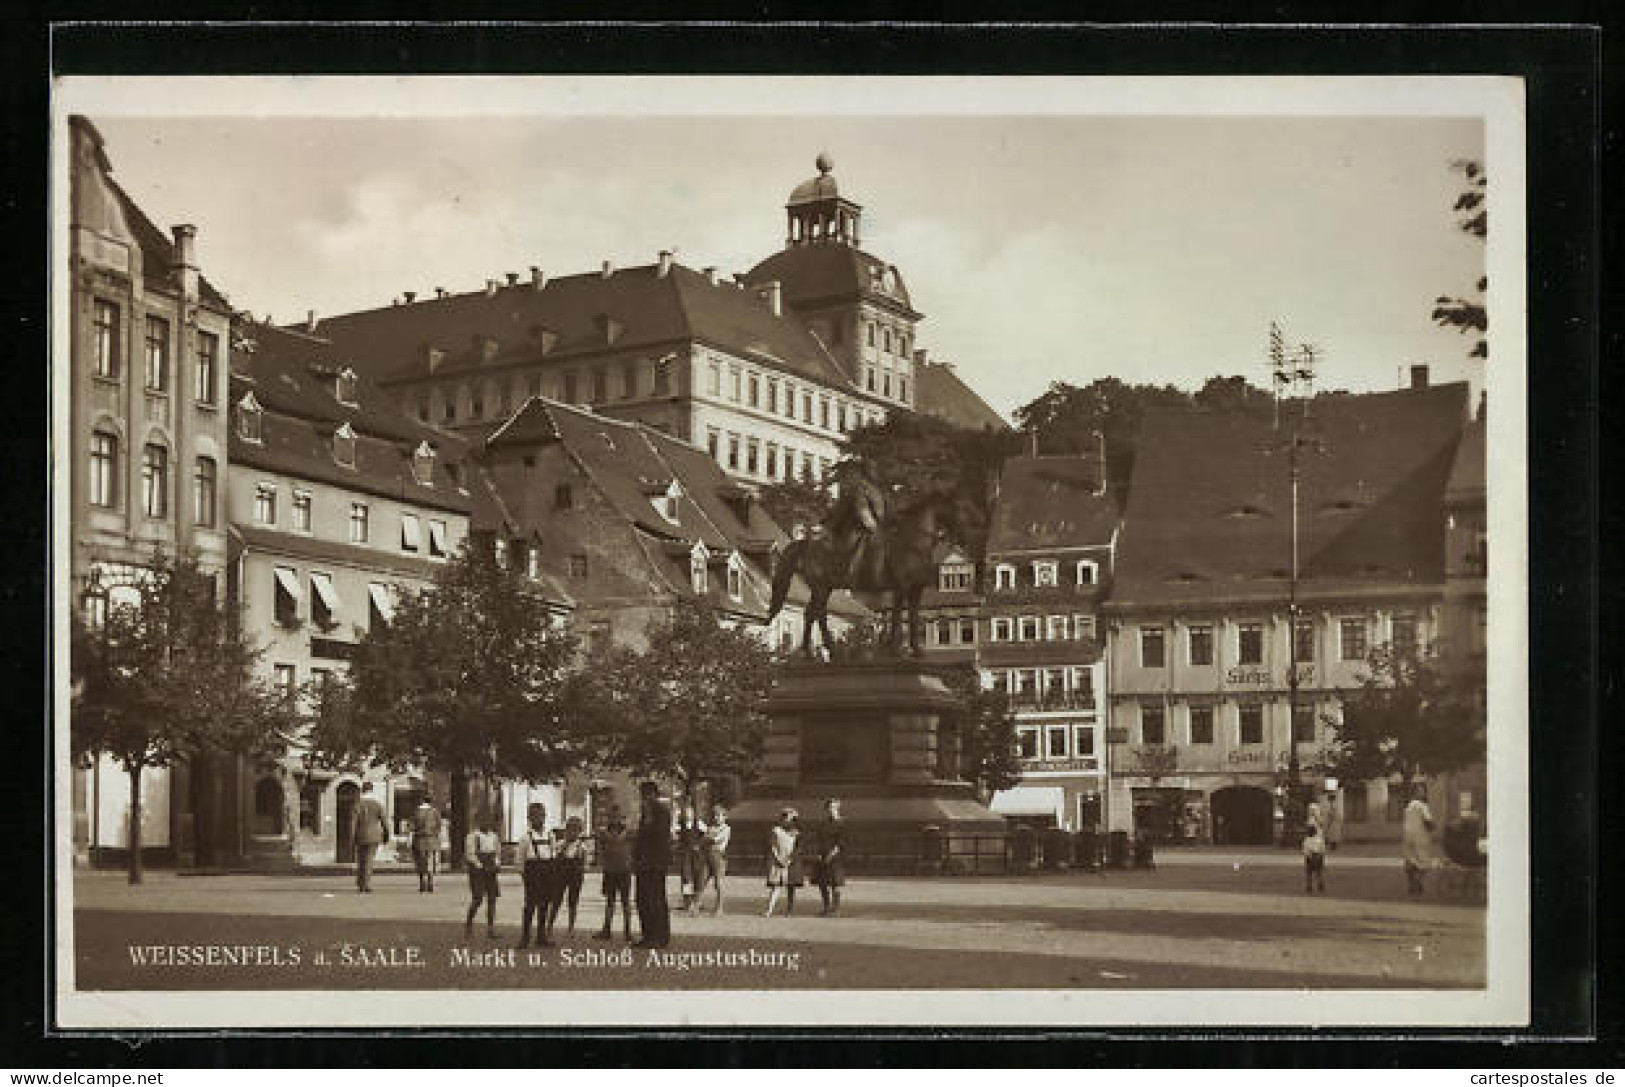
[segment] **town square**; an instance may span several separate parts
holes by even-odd
[[[55,373],[68,435],[57,484],[66,493],[59,844],[65,968],[77,993],[404,990],[1158,990],[1483,992],[1496,972],[1492,921],[1518,901],[1494,843],[1522,839],[1522,806],[1504,803],[1509,720],[1493,706],[1495,638],[1488,498],[1497,410],[1520,407],[1489,381],[1487,214],[1500,195],[1481,116],[1142,116],[1105,112],[824,116],[772,81],[742,116],[428,110],[169,114],[93,96],[61,118],[63,324]]]

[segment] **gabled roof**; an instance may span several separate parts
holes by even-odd
[[[920,413],[936,417],[965,429],[978,430],[1010,431],[1011,425],[959,378],[953,366],[926,360],[915,368],[916,391],[915,406]]]
[[[1100,489],[1100,467],[1097,458],[1080,456],[1009,457],[1002,466],[998,495],[987,545],[990,556],[1003,552],[1109,545],[1118,524],[1118,512],[1112,499]]]
[[[564,360],[647,349],[652,352],[699,341],[743,357],[757,357],[788,372],[832,386],[846,387],[851,384],[813,335],[794,316],[775,316],[764,300],[730,282],[711,282],[705,275],[674,263],[663,277],[657,264],[560,277],[538,290],[527,280],[488,292],[471,292],[325,318],[315,328],[354,358],[356,368],[386,382],[428,377],[431,371],[426,348],[435,347],[446,353],[432,371],[436,375],[470,376],[512,363]],[[496,339],[496,354],[488,359],[478,337]],[[605,318],[617,323],[613,343],[606,334]],[[553,342],[543,354],[544,332]]]
[[[104,181],[122,204],[127,223],[142,251],[143,279],[149,284],[159,286],[168,291],[175,291],[175,284],[173,275],[174,241],[163,233],[115,180],[108,176]],[[199,299],[210,307],[223,312],[230,312],[230,307],[225,297],[200,273],[199,278]]]
[[[1114,573],[1113,607],[1227,600],[1279,600],[1288,596],[1291,561],[1291,499],[1285,429],[1275,430],[1269,417],[1195,410],[1152,410],[1142,419]],[[1425,589],[1443,581],[1442,498],[1466,415],[1466,384],[1458,383],[1421,390],[1359,395],[1326,395],[1313,399],[1304,432],[1324,449],[1300,454],[1299,539],[1301,599]]]
[[[231,427],[230,454],[233,462],[279,471],[460,512],[469,510],[471,497],[446,466],[463,462],[468,451],[464,440],[421,423],[405,415],[394,398],[358,374],[354,404],[336,398],[333,379],[346,365],[328,341],[240,319],[233,321],[232,408],[249,393],[264,411],[260,443],[243,441],[236,426]],[[356,466],[352,470],[334,463],[331,440],[335,432],[347,424],[356,435]],[[413,472],[413,456],[425,441],[436,453],[431,487],[418,482]]]
[[[861,298],[897,307],[917,319],[921,316],[913,310],[906,285],[899,271],[884,260],[845,243],[829,242],[791,245],[757,264],[745,276],[746,283],[752,287],[775,281],[781,284],[784,300],[791,305],[806,305]],[[889,269],[896,278],[896,291],[889,295],[877,288],[875,276]]]

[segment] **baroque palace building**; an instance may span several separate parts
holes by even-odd
[[[177,224],[166,237],[114,180],[102,138],[90,120],[76,116],[69,120],[70,190],[65,369],[70,438],[63,459],[68,481],[70,577],[74,601],[93,627],[136,584],[157,552],[194,554],[202,567],[217,574],[226,566],[227,525],[223,502],[227,456],[226,387],[230,310],[225,298],[200,273],[194,227]],[[74,851],[104,860],[128,847],[130,806],[128,774],[102,757],[73,771]],[[142,844],[158,858],[189,855],[192,844],[192,776],[184,765],[173,770],[147,770],[143,782]]]
[[[929,362],[914,340],[919,319],[899,269],[859,248],[861,207],[839,193],[828,156],[818,157],[818,176],[796,187],[786,205],[785,247],[740,276],[724,277],[714,268],[690,269],[663,251],[652,264],[551,277],[540,267],[491,279],[475,293],[406,292],[387,308],[307,320],[306,328],[334,341],[423,421],[478,437],[491,434],[534,395],[642,424],[705,450],[731,477],[752,485],[795,478],[819,479],[842,454],[845,434],[894,410],[923,410],[973,428],[1005,425],[947,365]]]
[[[1327,808],[1335,834],[1347,839],[1397,837],[1401,803],[1386,782],[1338,782],[1320,770],[1342,692],[1357,686],[1370,648],[1383,643],[1430,648],[1446,625],[1446,495],[1468,420],[1466,385],[1427,386],[1424,367],[1409,390],[1363,395],[1333,394],[1283,406],[1282,411],[1305,409],[1304,431],[1315,445],[1300,455],[1298,623],[1290,630],[1293,517],[1284,429],[1276,429],[1267,414],[1161,411],[1148,413],[1139,432],[1111,597],[1107,603],[1111,714],[1111,810],[1115,829],[1146,830],[1156,837],[1233,844],[1269,843],[1277,836],[1290,744],[1297,745],[1302,777]],[[1299,683],[1296,712],[1289,705],[1288,662],[1296,659]]]

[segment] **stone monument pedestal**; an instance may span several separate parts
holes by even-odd
[[[784,807],[796,808],[804,834],[815,836],[824,818],[823,801],[830,796],[841,799],[849,871],[995,870],[1002,861],[1005,820],[978,801],[973,786],[959,777],[959,738],[954,716],[960,702],[932,669],[910,661],[883,661],[791,666],[771,695],[767,708],[770,724],[760,776],[729,816],[734,829],[730,854],[744,871],[759,871],[765,863],[768,832]]]

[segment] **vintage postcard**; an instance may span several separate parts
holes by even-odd
[[[60,77],[53,87],[52,232],[56,1022],[62,1028],[486,1026],[1515,1026],[1529,1022],[1523,84],[1503,78]]]

